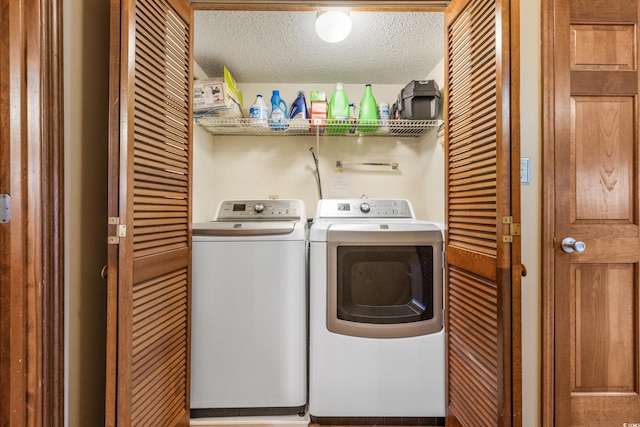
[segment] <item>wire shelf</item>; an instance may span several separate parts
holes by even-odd
[[[344,121],[340,120],[304,119],[291,119],[286,121],[285,126],[279,129],[274,128],[270,122],[256,123],[250,118],[232,118],[200,117],[195,119],[195,123],[212,134],[219,135],[246,136],[320,136],[333,137],[337,136],[356,137],[363,136],[386,137],[417,137],[423,135],[433,128],[437,128],[442,125],[443,120],[390,120],[386,122],[379,120],[367,120],[360,123],[356,120]]]

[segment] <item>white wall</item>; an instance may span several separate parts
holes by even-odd
[[[104,425],[106,314],[106,282],[100,278],[100,270],[106,263],[107,205],[106,172],[107,168],[108,82],[109,0],[63,0],[64,20],[64,48],[65,124],[65,277],[66,381],[66,425],[76,427]]]
[[[423,173],[420,181],[422,182],[423,194],[422,198],[425,204],[424,209],[426,218],[439,222],[445,222],[444,202],[445,198],[444,169],[445,164],[443,147],[444,139],[443,132],[439,138],[436,129],[436,135],[430,137],[429,142],[423,149]],[[444,99],[444,58],[427,74],[426,79],[433,79],[438,84]],[[443,116],[443,108],[440,108],[439,117],[441,120]]]
[[[540,16],[540,0],[524,0],[520,2],[521,12],[521,54],[520,59],[521,81],[521,156],[531,159],[531,184],[521,186],[522,234],[522,260],[528,271],[528,275],[522,279],[522,361],[523,383],[523,427],[536,427],[540,425],[540,364],[541,342],[540,338],[541,308],[540,294],[541,290],[539,271],[541,267],[540,262],[540,238],[541,174],[542,168],[540,152],[541,148],[541,107],[540,103],[541,85]]]

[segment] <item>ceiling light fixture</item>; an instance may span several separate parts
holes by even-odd
[[[316,31],[319,37],[326,42],[333,43],[339,42],[345,39],[350,33],[352,26],[351,18],[348,11],[334,10],[318,11],[315,26]]]

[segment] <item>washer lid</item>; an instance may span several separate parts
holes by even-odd
[[[192,234],[195,236],[247,236],[276,235],[289,234],[293,232],[297,221],[212,221],[203,223],[194,223],[192,226]]]

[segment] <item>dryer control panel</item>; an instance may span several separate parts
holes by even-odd
[[[299,200],[271,199],[267,200],[229,200],[221,202],[216,218],[217,221],[231,221],[254,220],[298,220],[305,217],[303,202]]]
[[[324,199],[319,201],[318,205],[317,218],[416,218],[409,200],[397,199]]]

